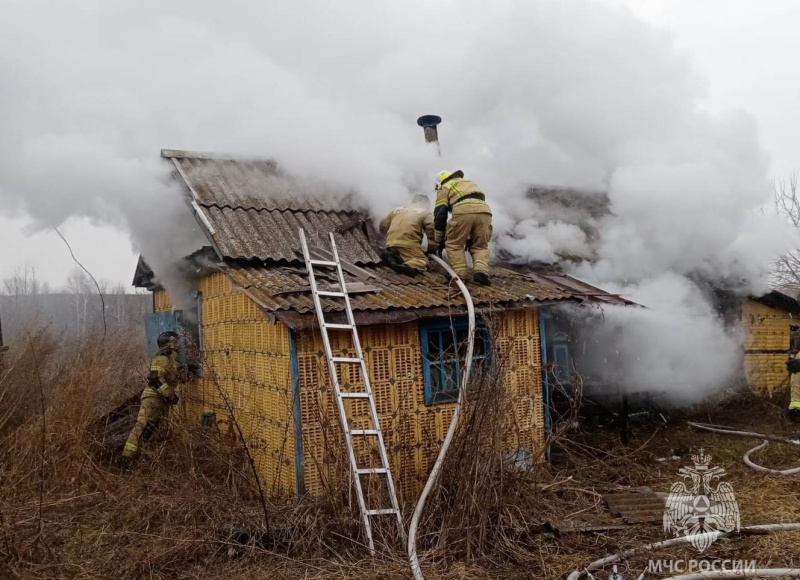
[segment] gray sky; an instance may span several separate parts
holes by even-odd
[[[794,55],[800,51],[800,38],[796,32],[800,17],[800,3],[793,0],[732,1],[720,0],[601,0],[607,2],[628,5],[640,17],[671,32],[679,49],[707,82],[707,105],[710,110],[744,109],[756,117],[759,125],[761,142],[771,156],[771,175],[783,177],[800,165],[800,137],[792,130],[800,115],[796,111],[800,89],[800,79],[794,70]],[[55,286],[61,285],[73,264],[61,240],[50,231],[40,231],[30,235],[31,221],[24,216],[0,215],[0,243],[6,251],[0,254],[0,277],[9,276],[24,263],[35,267],[39,276]],[[136,258],[126,234],[111,226],[94,225],[84,219],[70,219],[62,228],[79,258],[97,277],[127,283],[131,280]],[[107,37],[106,42],[113,43],[115,39]],[[158,150],[153,150],[154,159],[158,156]],[[173,143],[163,143],[165,148]]]

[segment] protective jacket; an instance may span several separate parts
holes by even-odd
[[[793,369],[790,369],[790,397],[789,410],[793,411],[796,410],[800,410],[800,373],[792,372]],[[795,354],[791,359],[796,360],[800,360],[800,355]]]
[[[380,226],[381,232],[386,234],[386,247],[412,248],[421,248],[424,233],[428,238],[430,244],[434,241],[434,217],[428,209],[411,205],[413,206],[402,206],[395,209],[381,221]]]
[[[171,404],[177,398],[175,390],[179,380],[179,370],[177,360],[177,353],[173,352],[168,355],[162,354],[158,354],[152,358],[150,366],[150,371],[148,379],[148,385],[144,390],[141,398],[158,397]]]
[[[148,383],[142,393],[140,400],[140,407],[136,422],[126,442],[123,453],[123,457],[134,457],[139,453],[142,442],[150,436],[167,413],[170,405],[176,404],[178,400],[176,389],[180,376],[179,366],[177,360],[177,352],[166,354],[162,352],[154,356],[151,360]]]
[[[456,177],[443,182],[440,189],[438,190],[434,213],[435,237],[436,244],[441,244],[445,237],[448,213],[452,213],[454,216],[468,214],[491,214],[491,210],[485,199],[485,195],[476,183],[465,179]]]

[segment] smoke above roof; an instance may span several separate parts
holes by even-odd
[[[157,155],[163,147],[269,157],[290,172],[360,194],[376,216],[415,193],[430,193],[438,169],[459,168],[483,187],[494,211],[495,248],[523,259],[552,261],[565,254],[594,259],[579,272],[595,282],[649,286],[666,272],[678,277],[699,273],[708,278],[746,280],[749,289],[764,288],[771,259],[797,243],[783,223],[759,213],[769,196],[768,165],[753,118],[740,110],[716,114],[705,109],[705,82],[677,52],[669,35],[641,21],[626,9],[590,0],[477,1],[377,3],[368,1],[267,3],[145,0],[128,6],[91,0],[65,4],[31,0],[6,6],[0,26],[0,127],[0,199],[6,211],[26,211],[44,228],[76,214],[122,226],[156,270],[205,243],[170,180],[170,165]],[[612,214],[592,223],[595,238],[562,215],[550,213],[527,194],[531,184],[549,184],[606,192]],[[428,111],[444,117],[439,133],[442,156],[421,138],[415,119]]]

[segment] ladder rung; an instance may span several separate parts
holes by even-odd
[[[376,435],[378,434],[378,430],[374,429],[354,429],[350,430],[350,435]]]
[[[369,393],[361,392],[344,392],[340,393],[340,398],[369,398],[370,394]]]
[[[361,359],[357,358],[347,357],[332,357],[331,360],[335,363],[360,363]]]
[[[354,328],[353,325],[348,324],[328,323],[324,323],[325,328],[345,330],[351,330]]]
[[[382,468],[360,468],[356,469],[356,474],[385,474],[388,472],[387,468],[380,467]]]
[[[397,510],[390,508],[383,509],[377,509],[367,510],[366,512],[369,516],[382,515],[393,515],[397,513]]]
[[[314,266],[331,267],[336,267],[339,265],[335,262],[331,261],[311,259],[309,263]]]
[[[336,297],[342,298],[346,296],[347,295],[343,292],[339,291],[333,291],[322,290],[318,291],[319,296]]]

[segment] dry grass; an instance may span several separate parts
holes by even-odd
[[[388,579],[409,577],[403,552],[387,550],[373,560],[352,538],[359,538],[359,523],[352,516],[346,489],[334,488],[324,497],[295,503],[268,498],[271,526],[269,535],[264,533],[262,508],[248,476],[246,462],[237,443],[196,429],[174,411],[169,436],[151,445],[145,459],[131,471],[118,468],[107,451],[121,440],[103,441],[97,419],[143,385],[144,357],[136,338],[110,336],[105,343],[84,343],[58,348],[46,333],[32,333],[28,344],[20,344],[7,356],[8,373],[0,375],[0,393],[17,403],[0,415],[0,578],[201,578],[205,579],[358,578]],[[569,460],[561,465],[510,469],[508,457],[500,451],[506,433],[504,403],[499,386],[483,380],[473,391],[439,489],[433,496],[421,530],[422,565],[429,579],[525,578],[560,578],[579,565],[623,548],[664,537],[659,525],[642,525],[606,533],[556,535],[547,530],[547,522],[606,514],[600,495],[644,486],[666,492],[693,450],[703,445],[727,471],[740,505],[743,524],[800,521],[799,479],[758,474],[742,465],[741,454],[758,442],[690,431],[682,418],[666,426],[635,426],[632,443],[624,447],[611,431],[568,432],[558,442]],[[752,558],[764,565],[800,565],[800,543],[792,533],[717,541],[705,555],[711,558]],[[784,422],[779,408],[766,402],[740,399],[726,406],[700,410],[700,419],[787,434],[797,429]],[[800,463],[796,449],[774,444],[757,458],[772,468]],[[623,563],[623,573],[635,577],[646,565],[649,553]],[[662,557],[695,557],[691,551],[672,550]],[[656,461],[674,455],[681,456],[677,461]]]

